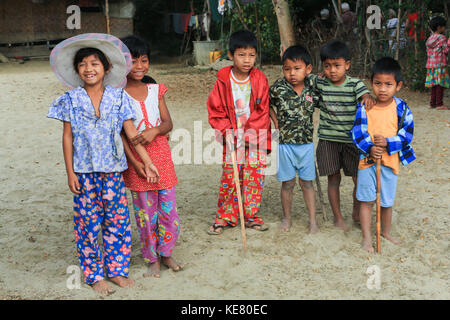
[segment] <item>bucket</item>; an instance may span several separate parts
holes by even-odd
[[[193,41],[194,55],[195,61],[197,65],[209,65],[211,62],[210,55],[210,51],[217,51],[224,50],[220,41]]]
[[[215,51],[211,51],[209,52],[210,60],[210,64],[214,63],[215,61],[221,57],[223,51],[219,50]]]

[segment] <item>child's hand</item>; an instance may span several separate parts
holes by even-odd
[[[376,146],[386,148],[387,146],[387,141],[385,137],[381,135],[377,134],[374,134],[373,139],[374,139],[374,143]]]
[[[81,194],[80,189],[81,191],[81,186],[79,182],[78,178],[75,173],[72,173],[68,175],[68,186],[72,193],[77,194]]]
[[[384,148],[380,147],[375,145],[376,146],[372,146],[370,150],[370,157],[372,157],[374,159],[379,159],[381,158],[383,153],[384,153]]]
[[[147,180],[147,182],[155,183],[159,182],[160,176],[158,171],[156,167],[153,163],[147,163],[146,165],[145,163],[144,169]]]
[[[132,163],[132,164],[138,176],[144,179],[147,179],[147,176],[145,171],[145,167],[143,163],[139,161],[136,161]]]
[[[131,139],[131,142],[135,145],[139,144],[146,145],[150,143],[156,138],[159,133],[158,129],[156,128],[150,128],[145,130],[136,136]]]
[[[227,151],[232,152],[234,149],[234,139],[233,134],[227,134],[225,138],[226,139],[226,143]]]
[[[362,96],[361,106],[362,105],[364,105],[366,110],[368,111],[369,110],[376,104],[376,101],[370,94],[366,93],[366,94]]]

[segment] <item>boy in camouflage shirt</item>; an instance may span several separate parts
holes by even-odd
[[[315,193],[312,182],[315,178],[315,169],[313,135],[313,112],[319,101],[319,96],[314,90],[313,82],[308,76],[312,70],[310,54],[303,46],[291,46],[284,53],[282,57],[284,78],[279,79],[269,88],[270,114],[280,137],[278,153],[278,162],[277,179],[282,182],[281,191],[281,199],[284,216],[281,225],[281,229],[287,232],[291,226],[291,209],[293,197],[293,190],[296,184],[296,177],[298,172],[300,186],[302,190],[309,215],[309,233],[315,233],[319,230],[316,219]]]

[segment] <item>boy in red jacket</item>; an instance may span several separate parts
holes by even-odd
[[[257,54],[257,40],[253,32],[242,30],[234,33],[230,36],[228,56],[233,62],[233,66],[223,68],[217,72],[217,79],[208,99],[207,104],[210,126],[216,130],[218,140],[223,143],[223,173],[221,178],[217,212],[214,222],[207,233],[217,235],[222,233],[226,227],[233,227],[237,225],[239,214],[238,199],[233,178],[233,167],[231,159],[231,152],[235,147],[241,185],[245,222],[246,227],[261,231],[268,229],[259,215],[259,211],[264,181],[264,169],[266,165],[266,157],[270,150],[270,126],[268,94],[269,90],[268,81],[263,72],[254,67]]]

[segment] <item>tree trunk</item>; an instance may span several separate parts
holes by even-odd
[[[289,4],[287,0],[272,0],[277,17],[278,24],[280,35],[280,41],[282,48],[282,52],[290,46],[295,44],[295,39],[292,22],[289,9]]]
[[[397,28],[396,33],[396,46],[395,59],[398,60],[399,56],[400,42],[400,38],[401,20],[401,10],[402,0],[399,0],[398,5],[399,5],[398,12]]]

